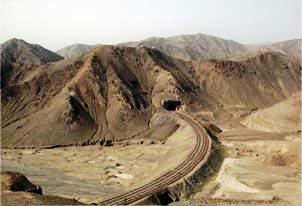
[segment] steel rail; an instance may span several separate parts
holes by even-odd
[[[125,205],[133,203],[145,198],[153,194],[155,194],[163,190],[170,185],[182,179],[199,165],[204,158],[208,155],[210,151],[211,143],[209,138],[204,128],[197,122],[189,116],[179,112],[175,112],[178,116],[187,122],[193,129],[195,133],[196,137],[196,143],[194,148],[188,156],[185,161],[184,161],[174,169],[167,172],[161,176],[150,182],[144,185],[134,189],[126,193],[119,195],[107,200],[100,202],[99,205]]]

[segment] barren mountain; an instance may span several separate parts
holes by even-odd
[[[193,35],[183,35],[170,37],[166,38],[154,37],[146,39],[141,41],[135,42],[130,42],[119,44],[121,46],[125,46],[134,47],[142,44],[150,48],[154,47],[159,50],[171,56],[186,60],[198,60],[208,58],[222,58],[227,59],[235,55],[245,51],[248,49],[243,45],[231,40],[227,40],[220,38],[208,35],[202,34],[197,34]],[[57,53],[67,58],[75,58],[80,56],[88,52],[96,47],[82,44],[75,44],[64,48],[57,51]]]
[[[59,55],[36,44],[32,44],[28,43],[23,40],[14,38],[7,41],[1,45],[1,86],[5,85],[7,80],[15,68],[25,65],[34,65],[45,64],[43,63],[58,61],[64,58]]]
[[[294,40],[290,40],[278,42],[268,45],[267,47],[273,50],[282,52],[283,53],[294,59],[292,60],[294,60],[301,64],[301,58],[302,53],[301,49],[302,43],[302,39],[292,39]]]
[[[61,60],[63,58],[62,57],[55,53],[36,44],[32,44],[28,43],[21,39],[19,39],[13,38],[1,44],[1,66],[4,67],[12,63],[29,64],[36,64],[34,65]]]
[[[69,59],[74,59],[79,57],[87,53],[92,50],[92,49],[96,47],[96,44],[95,46],[82,44],[75,44],[68,46],[61,49],[55,52],[63,57]]]
[[[278,51],[291,57],[294,61],[301,62],[301,39],[296,39],[274,43],[270,43],[255,45],[244,45],[237,42],[199,33],[200,34],[174,36],[166,38],[156,37],[152,37],[141,41],[122,43],[118,45],[123,46],[135,47],[141,44],[147,47],[151,48],[153,47],[170,56],[186,60],[194,60],[217,59],[231,59],[238,56],[247,56],[251,53],[257,53],[264,50],[269,51]],[[101,45],[94,45],[74,44],[58,50],[57,53],[69,59],[73,58],[77,58],[82,55],[86,54],[94,48]]]
[[[195,87],[183,71],[186,66],[185,62],[177,62],[156,51],[145,48],[128,48],[106,47],[95,49],[87,55],[77,60],[66,60],[51,64],[25,67],[20,68],[9,81],[15,83],[6,87],[2,92],[2,145],[19,146],[27,145],[80,144],[97,141],[105,142],[130,137],[146,129],[154,107],[159,107],[163,98],[179,100],[181,95],[190,95]]]
[[[300,90],[300,77],[301,67],[280,53],[262,53],[243,61],[209,60],[202,63],[179,60],[168,56],[156,49],[152,49],[142,46],[130,48],[132,47],[103,46],[105,47],[94,49],[86,55],[74,60],[67,60],[41,65],[27,65],[16,67],[13,74],[9,76],[8,83],[1,91],[2,101],[2,146],[12,147],[19,146],[42,146],[98,143],[105,144],[134,136],[148,130],[149,121],[154,113],[164,107],[168,109],[175,110],[177,106],[181,106],[188,112],[212,112],[215,118],[224,118],[231,117],[232,111],[244,107],[264,107],[275,103],[289,96],[293,92]]]
[[[227,59],[235,55],[247,50],[245,46],[239,43],[232,40],[228,40],[204,34],[199,33],[192,35],[182,35],[165,38],[161,38],[155,37],[149,38],[142,41],[125,43],[120,44],[126,46],[136,46],[142,44],[148,47],[154,47],[167,54],[171,56],[186,60],[197,60],[210,58],[221,59]]]
[[[300,82],[301,66],[292,62],[290,58],[278,52],[260,52],[245,59],[237,61],[227,60],[209,60],[199,64],[198,68],[200,79],[200,84],[202,88],[212,95],[220,99],[224,105],[251,106],[260,108],[268,106],[280,101],[291,94],[294,91],[300,91]]]

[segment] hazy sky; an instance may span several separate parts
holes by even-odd
[[[302,34],[302,9],[301,0],[0,0],[0,43],[14,37],[21,38],[31,43],[37,43],[49,49],[56,50],[74,43],[85,43],[92,44],[96,43],[113,44],[126,41],[135,41],[154,36],[164,37],[182,34],[203,33],[237,41],[243,43],[258,43],[270,41],[286,40],[293,38],[301,38]]]

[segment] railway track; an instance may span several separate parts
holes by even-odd
[[[185,160],[175,168],[167,172],[161,176],[150,182],[140,187],[134,189],[126,193],[117,196],[107,200],[101,202],[97,205],[127,205],[132,204],[136,202],[152,195],[158,193],[162,191],[169,186],[177,182],[183,178],[199,166],[201,166],[205,163],[208,156],[210,152],[211,146],[211,141],[206,132],[204,128],[197,122],[189,116],[179,112],[173,112],[188,123],[193,129],[196,135],[196,143],[194,148]]]

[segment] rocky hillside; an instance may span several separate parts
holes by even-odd
[[[68,46],[61,49],[55,52],[58,54],[62,56],[67,59],[74,59],[79,57],[87,53],[97,46],[94,46],[82,44],[75,44]]]
[[[96,142],[104,143],[133,136],[146,129],[154,108],[160,107],[164,98],[175,100],[188,96],[194,92],[196,86],[191,82],[189,76],[185,73],[186,63],[173,60],[161,53],[145,48],[119,48],[110,46],[103,48],[98,48],[92,51],[88,55],[76,60],[66,60],[50,64],[35,66],[21,67],[10,79],[11,84],[2,90],[2,145],[12,146],[49,145],[84,144]]]
[[[94,143],[110,144],[110,142],[132,137],[148,130],[149,121],[155,112],[163,108],[174,110],[180,105],[186,112],[197,112],[204,111],[213,113],[215,118],[229,118],[233,109],[244,107],[252,108],[256,107],[261,108],[277,102],[288,96],[293,92],[300,90],[300,75],[301,67],[279,53],[262,53],[243,61],[209,60],[202,63],[192,61],[188,62],[170,57],[156,49],[151,49],[143,46],[133,47],[106,46],[94,49],[86,55],[73,60],[64,60],[57,62],[39,65],[24,65],[15,68],[13,74],[8,76],[8,82],[1,91],[2,103],[2,132],[1,139],[2,146],[10,147],[31,146],[82,145]]]
[[[19,67],[25,65],[34,65],[45,64],[43,63],[58,61],[64,58],[55,53],[36,44],[32,44],[28,43],[23,40],[14,38],[7,41],[1,44],[1,86],[3,86],[13,71],[15,67]]]
[[[209,60],[198,65],[197,70],[200,82],[199,85],[206,91],[220,100],[222,104],[226,106],[228,105],[240,107],[249,105],[255,108],[260,108],[268,106],[280,101],[286,97],[290,96],[293,91],[300,91],[300,84],[301,66],[293,62],[289,57],[277,52],[261,52],[238,61],[226,60]]]

